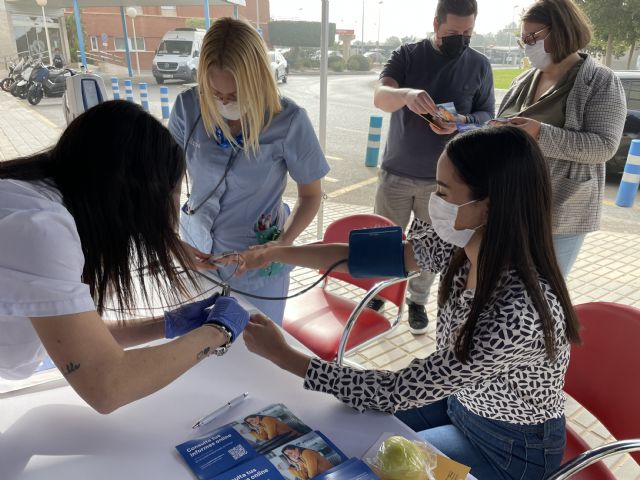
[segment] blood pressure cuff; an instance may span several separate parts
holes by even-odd
[[[354,230],[349,233],[349,245],[348,266],[351,277],[358,278],[387,277],[396,278],[406,277],[404,258],[403,233],[400,226],[384,227]]]

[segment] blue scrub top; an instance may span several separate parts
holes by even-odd
[[[191,195],[188,201],[191,207],[201,205],[191,216],[181,212],[180,225],[181,238],[201,251],[217,254],[230,251],[242,251],[257,243],[255,229],[262,215],[270,215],[271,221],[282,228],[288,215],[281,199],[287,182],[287,172],[297,184],[309,184],[325,176],[330,170],[320,146],[306,111],[289,99],[281,97],[282,111],[275,115],[270,125],[260,136],[258,153],[248,155],[243,149],[237,150],[219,145],[214,138],[209,138],[201,119],[197,120],[200,113],[197,91],[195,87],[180,94],[177,98],[170,116],[168,127],[175,139],[185,150],[191,190]],[[268,281],[269,277],[260,276],[258,271],[252,271],[233,281],[234,286],[250,290],[261,287]],[[212,196],[206,200],[224,175],[225,168],[232,156],[236,157],[226,177]],[[220,272],[223,278],[232,273],[234,267],[227,267],[226,271]],[[187,146],[187,137],[196,124]],[[287,268],[280,274],[288,274],[291,269]]]

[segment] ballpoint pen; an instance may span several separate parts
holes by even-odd
[[[228,409],[233,407],[245,400],[250,393],[246,392],[232,399],[219,408],[197,421],[192,427],[193,430],[209,423],[222,414]]]

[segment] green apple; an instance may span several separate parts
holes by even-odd
[[[410,440],[400,436],[393,436],[386,439],[381,445],[378,451],[377,460],[377,466],[380,471],[384,473],[384,478],[390,480],[420,480],[425,478],[426,466],[425,452],[416,444]]]

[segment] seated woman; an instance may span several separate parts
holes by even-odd
[[[404,246],[398,245],[399,271],[427,270],[441,273],[439,292],[436,352],[425,358],[414,359],[407,368],[396,371],[357,370],[306,356],[288,346],[279,330],[263,318],[253,317],[243,337],[249,349],[304,379],[305,388],[331,394],[360,411],[370,409],[393,412],[426,439],[452,458],[472,467],[470,472],[480,479],[542,479],[560,465],[565,443],[564,395],[562,391],[571,343],[579,341],[577,318],[554,253],[551,224],[551,194],[549,174],[540,149],[529,135],[514,127],[482,129],[458,136],[449,142],[437,165],[437,191],[431,196],[429,206],[432,225],[415,218]],[[255,268],[273,260],[320,269],[355,255],[345,243],[296,247],[275,246],[250,250],[242,254],[242,269]],[[378,249],[368,268],[370,276],[380,276],[380,266],[394,249]],[[347,271],[354,267],[352,261],[337,268]],[[377,241],[375,236],[369,237],[369,246]]]
[[[148,301],[148,294],[159,292],[168,304],[177,300],[171,292],[185,293],[189,283],[179,276],[176,267],[190,268],[189,257],[177,235],[177,196],[185,170],[185,157],[167,129],[139,106],[124,101],[112,101],[96,106],[72,121],[52,149],[24,158],[0,163],[0,378],[17,379],[29,377],[47,353],[75,391],[98,412],[105,414],[162,388],[206,357],[223,353],[247,324],[249,315],[232,297],[211,297],[165,313],[164,317],[105,323],[100,317],[113,296],[119,310],[130,311],[138,292]],[[161,338],[183,336],[175,341],[147,348],[122,349]],[[105,137],[105,124],[110,127]]]

